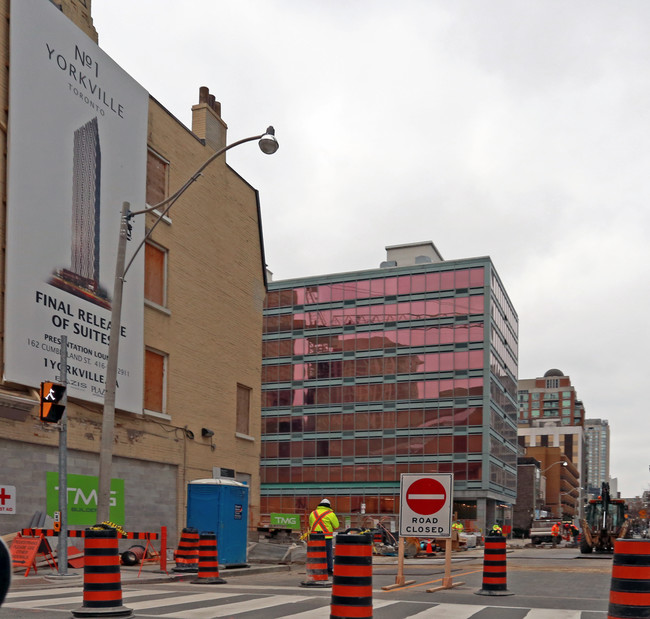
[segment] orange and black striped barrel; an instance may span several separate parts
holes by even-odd
[[[480,595],[513,595],[507,588],[506,540],[505,536],[499,535],[489,535],[485,538],[484,559],[482,587],[479,591],[474,592]]]
[[[608,619],[632,619],[650,617],[650,540],[622,539],[615,540],[608,614]]]
[[[95,530],[86,528],[84,540],[84,568],[83,601],[82,607],[72,611],[73,617],[133,617],[133,610],[122,606],[122,595],[117,531],[113,529]]]
[[[217,543],[217,538],[215,532],[201,532],[199,536],[198,557],[198,578],[192,581],[193,584],[222,584],[227,582],[224,579],[220,578],[219,573]]]
[[[302,582],[300,586],[322,586],[320,587],[330,586],[328,579],[326,541],[325,534],[321,533],[310,533],[308,541],[306,561],[306,566],[307,580]]]
[[[347,534],[343,533],[336,536],[330,619],[369,619],[373,617],[372,589],[372,536],[368,534]]]
[[[198,572],[199,546],[199,535],[197,529],[190,527],[182,530],[181,538],[179,542],[178,548],[175,554],[175,566],[173,569],[174,572]]]

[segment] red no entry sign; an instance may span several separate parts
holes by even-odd
[[[399,529],[400,535],[420,537],[449,537],[451,533],[451,515],[453,500],[453,476],[449,474],[414,474],[406,473],[400,475],[400,522]]]
[[[429,478],[421,478],[412,483],[407,489],[406,494],[406,502],[411,509],[418,514],[425,515],[432,515],[436,513],[445,505],[447,496],[445,488],[440,482],[435,479]]]

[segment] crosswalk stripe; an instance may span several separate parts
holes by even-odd
[[[158,617],[184,619],[213,619],[219,617],[228,617],[240,613],[265,609],[274,606],[293,603],[313,599],[307,596],[299,596],[277,595],[275,596],[265,597],[208,608],[189,610],[173,613],[160,615]]]
[[[81,594],[77,594],[75,597],[51,598],[47,598],[40,600],[32,600],[9,602],[5,601],[2,607],[18,609],[24,608],[27,609],[38,608],[78,603],[80,606],[82,602],[82,598]]]
[[[161,597],[139,602],[128,602],[126,605],[133,610],[139,610],[155,608],[162,608],[179,604],[189,604],[197,602],[210,601],[224,599],[232,597],[241,597],[242,594],[234,593],[225,593],[207,592],[205,593],[173,597]]]
[[[4,601],[3,607],[19,609],[24,608],[45,607],[72,604],[77,604],[82,605],[83,601],[83,592],[78,588],[74,589],[66,589],[66,592],[76,591],[76,595],[65,597],[49,597],[35,600],[33,599],[13,602],[8,598]],[[142,597],[148,595],[171,593],[158,590],[137,590],[135,591],[122,591],[123,600],[135,597]],[[38,592],[42,596],[43,592]],[[26,597],[19,594],[20,597]]]
[[[315,617],[314,613],[317,612],[313,609],[306,611],[297,613],[289,615],[285,615],[286,619],[314,619]],[[396,600],[391,600],[389,601],[373,601],[373,610],[377,610],[379,608],[386,607],[400,603]],[[323,608],[329,608],[330,605],[328,601],[327,605],[323,605]],[[327,615],[323,614],[322,616],[324,617]]]
[[[44,592],[43,589],[37,589],[39,590],[19,591],[21,590],[11,591],[7,594],[6,599],[8,601],[15,598],[42,597]],[[70,587],[54,589],[50,590],[52,594],[66,594],[80,591],[80,586],[76,587]]]
[[[526,615],[525,619],[581,619],[582,611],[554,609],[531,609]]]
[[[454,604],[442,603],[418,613],[409,616],[409,619],[429,619],[434,616],[437,619],[468,619],[481,610],[485,608],[485,606],[462,604]]]

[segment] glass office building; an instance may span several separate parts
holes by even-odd
[[[516,405],[518,318],[489,257],[444,262],[432,243],[388,247],[388,260],[377,269],[270,283],[264,315],[262,399],[261,519],[272,513],[306,513],[326,495],[343,522],[356,526],[367,518],[393,523],[399,512],[399,482],[401,473],[454,473],[454,511],[469,529],[483,529],[497,520],[507,525],[516,492]]]

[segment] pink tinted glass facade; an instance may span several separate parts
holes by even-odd
[[[490,310],[496,295],[492,294],[490,262],[479,265],[414,269],[412,273],[394,274],[385,268],[348,281],[295,280],[270,284],[264,316],[262,454],[262,514],[300,511],[301,504],[311,506],[313,498],[326,493],[340,514],[353,514],[365,503],[366,513],[395,514],[399,512],[399,479],[401,473],[454,473],[455,490],[484,493],[490,488],[493,469],[507,470],[516,460],[516,423],[499,429],[499,436],[514,446],[501,454],[504,466],[493,466],[489,459],[492,390],[508,391],[509,385],[491,386],[490,363],[502,375],[516,374],[516,360],[495,356],[488,335],[493,332]],[[493,486],[514,486],[514,477],[496,476]],[[515,381],[510,379],[512,402],[515,398]],[[507,400],[495,404],[508,409]],[[512,310],[511,322],[516,326],[516,316]]]

